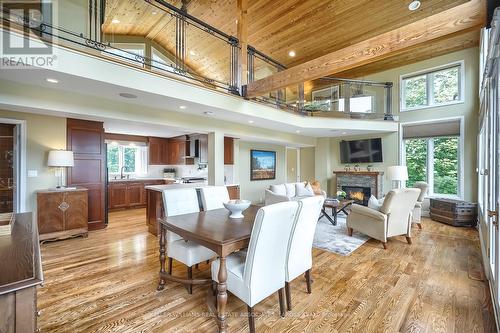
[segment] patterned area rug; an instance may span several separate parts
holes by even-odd
[[[369,237],[356,232],[354,232],[352,237],[347,235],[346,216],[340,213],[337,220],[337,226],[333,226],[324,216],[320,219],[317,225],[313,245],[313,247],[339,254],[343,256],[347,256],[349,255],[367,241]]]

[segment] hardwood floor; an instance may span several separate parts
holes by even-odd
[[[293,308],[284,319],[280,318],[277,293],[255,307],[257,332],[495,332],[489,293],[482,271],[477,230],[467,228],[456,228],[425,219],[423,230],[413,229],[413,245],[408,245],[404,237],[392,238],[388,243],[388,250],[384,250],[379,242],[371,240],[346,257],[315,249],[314,254],[312,294],[307,295],[305,280],[300,278],[291,283]],[[194,287],[193,294],[189,295],[184,287],[168,282],[165,291],[157,292],[158,252],[157,238],[147,232],[144,209],[110,213],[109,228],[91,232],[86,239],[73,239],[44,244],[42,250],[45,286],[38,291],[39,307],[42,311],[38,322],[42,332],[217,332],[216,321],[207,313],[206,298],[208,286]],[[229,332],[247,332],[246,304],[229,294]],[[195,275],[209,277],[209,265],[201,264],[198,270],[192,270]],[[187,275],[185,266],[174,263],[174,272]]]

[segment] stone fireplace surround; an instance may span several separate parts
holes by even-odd
[[[383,178],[384,172],[380,171],[334,171],[333,173],[336,178],[336,187],[337,191],[342,189],[343,186],[356,187],[369,187],[371,190],[371,194],[375,195],[378,198],[382,198],[383,194]]]

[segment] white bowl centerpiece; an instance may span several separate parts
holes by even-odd
[[[251,202],[252,201],[246,200],[230,200],[230,201],[223,203],[224,207],[230,211],[231,213],[230,218],[242,218],[244,217],[242,213],[245,210],[250,206]]]

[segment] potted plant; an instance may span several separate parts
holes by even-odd
[[[337,199],[341,200],[345,199],[346,195],[346,192],[342,190],[338,190],[340,191],[337,191],[336,196],[337,194]]]

